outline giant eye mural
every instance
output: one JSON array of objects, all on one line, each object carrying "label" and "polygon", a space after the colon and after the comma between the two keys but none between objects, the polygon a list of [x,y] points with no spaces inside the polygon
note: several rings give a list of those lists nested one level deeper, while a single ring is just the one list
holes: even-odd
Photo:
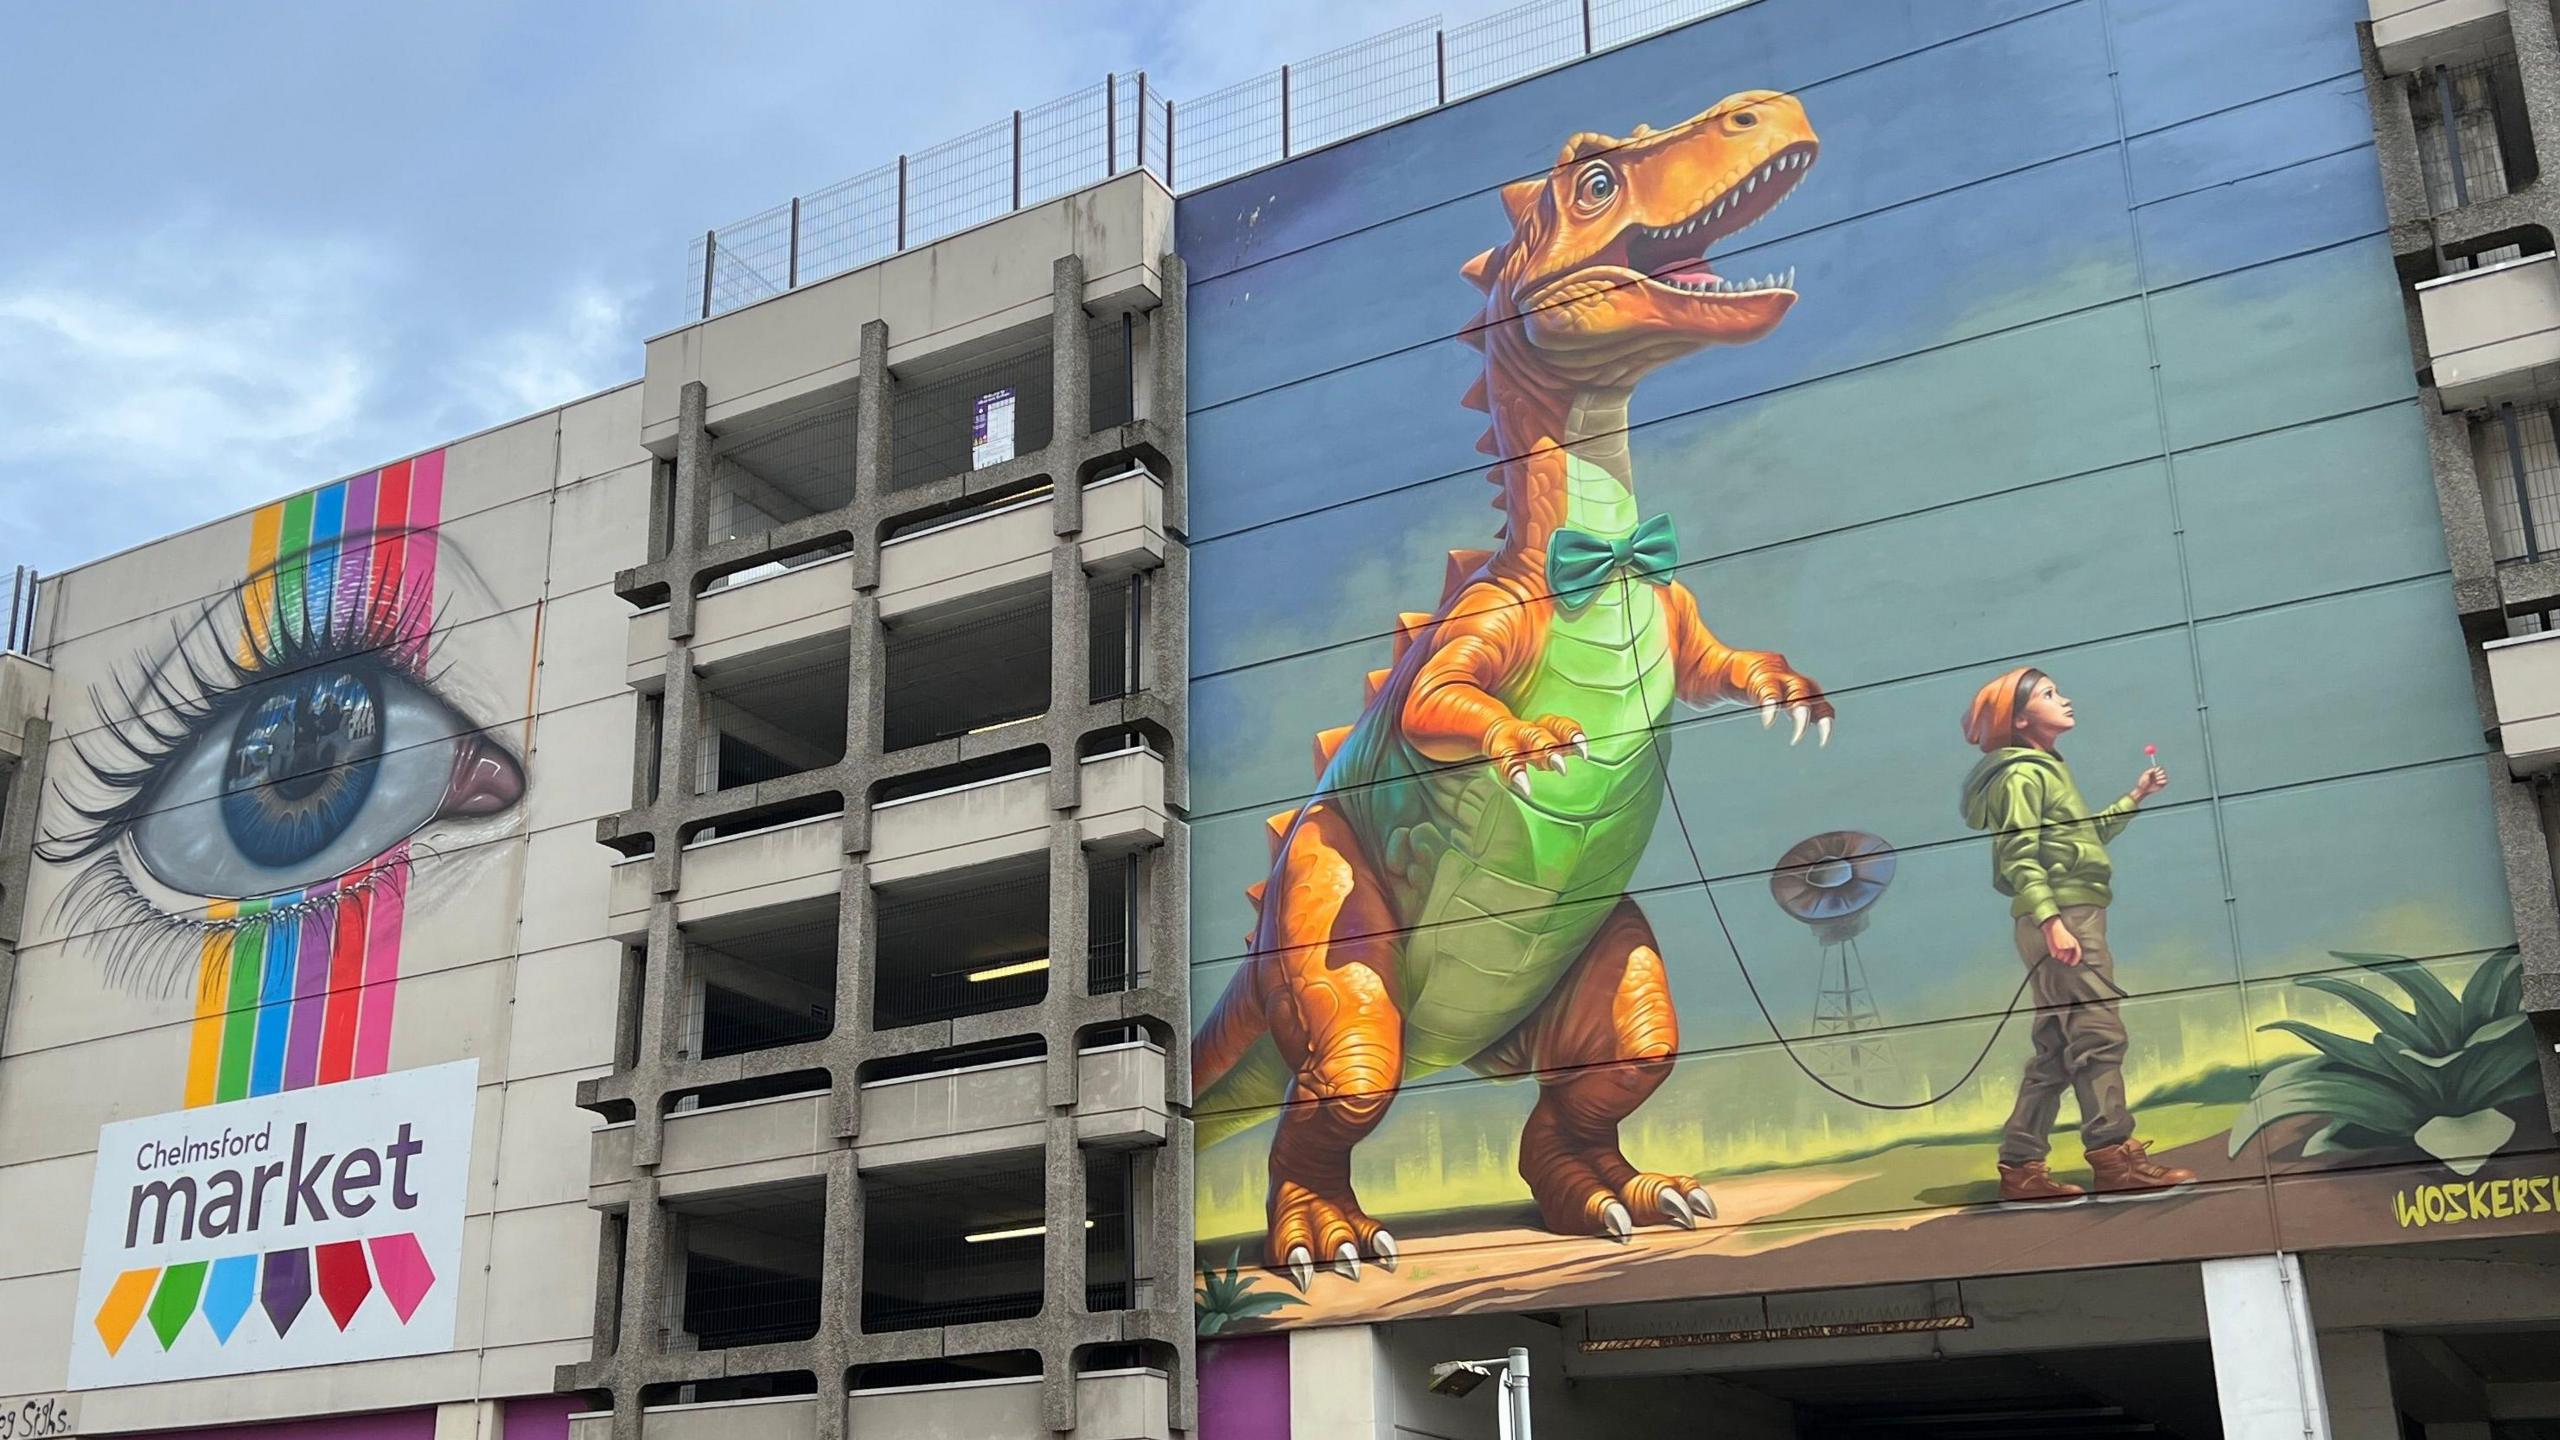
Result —
[{"label": "giant eye mural", "polygon": [[[152,989],[194,981],[202,1007],[218,1013],[227,995],[295,997],[263,1025],[255,1008],[238,1023],[265,1067],[225,1079],[230,1035],[199,1034],[197,1065],[211,1089],[190,1083],[190,1104],[325,1078],[319,1065],[331,978],[393,978],[415,841],[432,824],[504,817],[524,794],[524,771],[514,751],[446,696],[455,681],[439,652],[437,589],[470,582],[469,564],[440,537],[441,452],[266,507],[254,517],[247,575],[235,588],[188,611],[165,646],[140,654],[93,703],[107,723],[74,741],[77,771],[63,780],[40,858],[80,868],[57,902],[62,929],[93,934],[113,978]],[[365,1060],[380,1065],[394,989],[385,982],[376,1002]],[[350,1031],[340,1074],[361,1073]]]},{"label": "giant eye mural", "polygon": [[[391,1074],[403,944],[415,910],[444,904],[516,821],[527,778],[518,751],[486,718],[498,686],[475,659],[449,656],[442,607],[458,596],[487,599],[467,557],[441,532],[444,455],[437,451],[256,511],[242,580],[222,593],[180,608],[161,643],[142,647],[88,698],[97,723],[71,735],[71,764],[57,762],[38,857],[67,871],[47,921],[112,987],[188,1007],[182,1104],[188,1109],[309,1093],[353,1081],[470,1086],[468,1066]],[[101,1376],[216,1373],[277,1363],[271,1356],[408,1353],[447,1344],[454,1287],[453,1215],[401,1216],[366,1240],[284,1246],[84,1277],[83,1362]],[[423,895],[415,880],[425,867],[441,882]],[[452,1118],[419,1117],[421,1131]]]}]

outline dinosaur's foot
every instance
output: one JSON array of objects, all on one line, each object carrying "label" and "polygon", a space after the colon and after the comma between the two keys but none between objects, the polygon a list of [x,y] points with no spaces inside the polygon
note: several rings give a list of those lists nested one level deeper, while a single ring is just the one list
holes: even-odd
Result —
[{"label": "dinosaur's foot", "polygon": [[1545,1155],[1523,1155],[1522,1169],[1547,1227],[1559,1233],[1600,1235],[1621,1243],[1630,1239],[1638,1225],[1657,1224],[1692,1229],[1719,1216],[1710,1192],[1694,1176],[1638,1171],[1610,1145],[1584,1154],[1558,1148]]},{"label": "dinosaur's foot", "polygon": [[1276,1185],[1270,1212],[1268,1255],[1272,1268],[1288,1273],[1302,1293],[1310,1288],[1319,1263],[1347,1279],[1359,1280],[1364,1258],[1392,1273],[1400,1258],[1394,1236],[1364,1212],[1348,1189],[1330,1196],[1291,1181]]}]

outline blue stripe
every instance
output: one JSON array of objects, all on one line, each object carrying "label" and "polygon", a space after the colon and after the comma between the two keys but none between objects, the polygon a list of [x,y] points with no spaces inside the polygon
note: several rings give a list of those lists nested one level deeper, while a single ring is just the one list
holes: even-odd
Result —
[{"label": "blue stripe", "polygon": [[305,588],[306,635],[315,637],[332,633],[342,621],[342,609],[335,595],[335,582],[341,537],[344,527],[347,486],[343,481],[315,493],[308,563],[309,581]]},{"label": "blue stripe", "polygon": [[[274,1094],[282,1089],[301,926],[296,917],[287,916],[267,926],[250,1079],[250,1095]],[[302,898],[299,892],[271,900],[272,909],[283,910]]]}]

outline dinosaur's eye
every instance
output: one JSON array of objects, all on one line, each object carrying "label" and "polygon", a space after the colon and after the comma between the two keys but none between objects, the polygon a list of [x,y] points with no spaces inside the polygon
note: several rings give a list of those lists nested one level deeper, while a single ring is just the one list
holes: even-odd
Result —
[{"label": "dinosaur's eye", "polygon": [[1752,128],[1760,122],[1756,111],[1744,110],[1735,113],[1730,119],[1730,123],[1733,128],[1740,129]]},{"label": "dinosaur's eye", "polygon": [[1608,164],[1595,162],[1584,169],[1577,177],[1574,194],[1576,207],[1586,212],[1596,211],[1609,203],[1616,195],[1619,187],[1617,178]]}]

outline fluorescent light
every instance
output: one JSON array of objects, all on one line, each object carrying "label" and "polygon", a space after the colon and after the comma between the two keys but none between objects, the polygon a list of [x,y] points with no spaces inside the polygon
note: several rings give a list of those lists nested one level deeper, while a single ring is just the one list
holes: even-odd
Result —
[{"label": "fluorescent light", "polygon": [[971,983],[981,983],[1047,971],[1050,967],[1050,958],[1044,957],[1008,963],[977,971],[968,972],[965,977]]},{"label": "fluorescent light", "polygon": [[[1035,1224],[1016,1228],[964,1235],[964,1243],[984,1243],[1036,1237],[1045,1233],[1045,1225]],[[1083,1222],[1085,1229],[1093,1229],[1095,1221],[1088,1219]]]}]

